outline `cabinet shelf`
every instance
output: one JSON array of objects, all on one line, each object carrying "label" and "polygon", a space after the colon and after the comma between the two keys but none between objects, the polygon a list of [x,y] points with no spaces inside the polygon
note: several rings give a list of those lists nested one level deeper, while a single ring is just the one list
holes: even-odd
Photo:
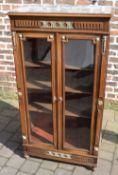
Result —
[{"label": "cabinet shelf", "polygon": [[53,142],[53,134],[50,134],[47,132],[38,127],[33,127],[32,130],[32,135],[35,135],[31,137],[33,141],[34,141],[38,142],[36,141],[42,142],[41,138],[43,138],[43,143],[45,140],[48,144],[52,144]]},{"label": "cabinet shelf", "polygon": [[92,71],[93,73],[94,69],[92,68],[82,68],[68,65],[65,65],[65,70],[70,71]]},{"label": "cabinet shelf", "polygon": [[[39,67],[43,68],[47,68],[51,66],[51,63],[47,61],[36,61],[38,62],[25,61],[25,66],[30,68],[34,67],[32,68],[39,68]],[[67,65],[65,66],[65,70],[70,71],[86,71],[93,72],[94,70],[94,68],[81,68],[73,66]]]},{"label": "cabinet shelf", "polygon": [[90,112],[91,111],[85,111],[78,113],[79,114],[66,110],[65,111],[65,116],[67,117],[71,117],[84,118],[90,119],[90,115],[91,117]]},{"label": "cabinet shelf", "polygon": [[38,103],[38,102],[35,104],[30,104],[28,105],[29,111],[33,112],[37,112],[43,115],[45,115],[42,113],[45,113],[46,115],[46,112],[48,116],[52,111],[52,105],[50,104],[42,103]]},{"label": "cabinet shelf", "polygon": [[88,91],[84,91],[82,90],[76,89],[69,87],[65,87],[65,92],[67,93],[71,93],[84,94],[92,95],[92,92]]},{"label": "cabinet shelf", "polygon": [[[33,68],[31,67],[36,68],[42,67],[41,68],[46,68],[51,66],[51,63],[46,61],[36,61],[38,62],[25,61],[25,66],[29,68]],[[47,67],[45,67],[45,66],[46,66]]]},{"label": "cabinet shelf", "polygon": [[[45,115],[49,116],[49,113],[51,116],[52,106],[49,104],[45,105],[45,104],[42,105],[42,109],[39,109],[37,104],[37,106],[34,106],[30,104],[29,106],[28,104],[29,111],[32,112],[36,112],[39,114],[37,115],[45,116],[43,115],[47,116]],[[65,117],[71,117],[75,118],[73,117],[82,118],[91,119],[90,116],[89,112],[85,112],[81,113],[83,112],[76,114],[76,113],[65,110]],[[50,111],[50,113],[48,112],[44,112],[43,110],[43,106],[44,106],[46,110]]]},{"label": "cabinet shelf", "polygon": [[[47,81],[40,81],[40,86],[37,85],[37,84],[30,82],[26,82],[26,86],[28,89],[32,89],[32,93],[33,92],[36,90],[37,93],[37,90],[43,90],[43,86],[45,86],[45,90],[49,91],[50,94],[51,87],[51,83]],[[88,92],[86,89],[85,91],[83,87],[81,91],[81,88],[76,89],[74,88],[69,87],[65,87],[65,93],[70,93],[85,94],[92,95],[92,90],[91,92],[88,88]],[[42,84],[42,89],[41,87]]]},{"label": "cabinet shelf", "polygon": [[[83,91],[70,88],[65,88],[65,93],[72,93],[79,94],[83,95],[81,94],[86,95],[92,95],[92,92],[87,91]],[[27,83],[26,85],[28,89],[31,89],[31,92],[34,93],[39,93],[37,94],[42,93],[44,92],[43,89],[44,88],[41,88],[33,84]],[[47,88],[44,89],[48,91],[46,91],[47,95],[49,93],[50,94],[51,93],[51,89],[49,88],[51,88],[50,83],[47,87]],[[47,86],[47,83],[46,84]]]},{"label": "cabinet shelf", "polygon": [[33,92],[36,90],[37,93],[37,90],[43,90],[44,85],[45,86],[45,90],[43,91],[51,91],[51,86],[50,82],[42,81],[44,82],[40,81],[39,84],[40,82],[40,86],[39,86],[36,84],[31,83],[33,82],[29,83],[31,82],[26,82],[26,86],[28,89],[32,89]]}]

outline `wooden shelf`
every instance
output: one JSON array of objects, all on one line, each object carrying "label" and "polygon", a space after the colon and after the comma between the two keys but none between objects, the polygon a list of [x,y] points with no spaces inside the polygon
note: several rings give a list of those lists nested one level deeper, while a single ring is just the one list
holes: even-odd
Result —
[{"label": "wooden shelf", "polygon": [[89,111],[87,114],[87,111],[84,115],[84,113],[80,113],[76,114],[76,113],[65,110],[65,116],[68,117],[73,117],[84,118],[91,119],[90,116]]},{"label": "wooden shelf", "polygon": [[32,68],[36,67],[40,67],[41,66],[36,63],[31,62],[29,61],[25,61],[25,66],[28,67],[34,67]]},{"label": "wooden shelf", "polygon": [[84,94],[92,95],[92,92],[88,91],[84,91],[77,89],[79,90],[69,87],[65,87],[65,92],[67,93],[71,93]]},{"label": "wooden shelf", "polygon": [[51,134],[42,129],[38,127],[32,127],[32,135],[33,135],[34,133],[35,137],[32,136],[32,140],[33,139],[37,139],[36,138],[38,139],[39,136],[39,140],[38,140],[39,142],[40,138],[42,138],[46,140],[46,142],[53,143],[53,134]]},{"label": "wooden shelf", "polygon": [[30,104],[28,105],[29,111],[34,112],[42,113],[42,115],[45,115],[43,113],[47,113],[48,116],[51,112],[52,114],[52,104],[47,104],[49,103],[45,104],[47,103],[38,103],[37,101],[37,103],[33,105],[34,104]]},{"label": "wooden shelf", "polygon": [[[30,68],[34,67],[32,68],[40,68],[38,67],[42,68],[46,68],[51,66],[51,63],[46,61],[30,62],[32,61],[25,61],[25,66]],[[46,66],[48,67],[45,67]]]},{"label": "wooden shelf", "polygon": [[[35,112],[39,113],[43,116],[45,116],[47,114],[48,117],[51,113],[52,110],[52,105],[50,104],[44,104],[43,103],[42,108],[38,108],[38,104],[37,107],[30,104],[29,103],[28,108],[30,112]],[[89,112],[87,113],[86,111],[85,114],[81,112],[81,113],[76,114],[76,113],[65,110],[65,117],[75,117],[82,118],[91,119],[90,116]],[[50,112],[50,113],[48,112],[49,110]],[[45,110],[42,109],[44,109],[45,107]],[[43,107],[44,105],[44,108]]]},{"label": "wooden shelf", "polygon": [[[46,91],[51,91],[52,90],[51,85],[51,83],[49,82],[43,81],[39,81],[40,85],[40,86],[37,85],[31,82],[26,82],[26,87],[33,90],[41,90],[45,92]],[[42,86],[41,87],[41,85],[42,85]]]},{"label": "wooden shelf", "polygon": [[[48,91],[50,94],[51,92],[51,87],[50,82],[44,82],[42,83],[42,87],[39,86],[29,82],[28,83],[27,81],[26,86],[28,89],[32,89],[32,92],[36,92],[34,91],[38,92],[36,91],[40,92],[40,91],[44,92],[44,93]],[[88,91],[84,91],[77,89],[76,89],[69,87],[65,87],[65,93],[72,93],[83,94],[92,95],[92,92]],[[44,90],[43,87],[43,86],[45,86]]]},{"label": "wooden shelf", "polygon": [[[42,69],[42,66],[48,66],[46,68],[51,66],[51,62],[45,61],[36,61],[38,62],[25,61],[25,66],[28,67],[33,67],[37,68],[41,67]],[[93,73],[94,69],[95,68],[81,68],[73,66],[67,65],[65,66],[65,70],[70,71],[92,71]]]},{"label": "wooden shelf", "polygon": [[[37,102],[33,102],[35,103],[30,103],[28,106],[29,111],[32,112],[36,112],[41,114],[41,112],[43,116],[44,114],[44,113],[48,115],[52,113],[52,104],[50,103],[45,103]],[[80,112],[78,110],[78,113],[76,109],[75,112],[70,110],[69,112],[69,110],[65,110],[65,116],[68,117],[75,117],[86,118],[90,119],[90,111],[86,111]]]},{"label": "wooden shelf", "polygon": [[77,71],[94,71],[94,68],[81,68],[73,66],[67,65],[65,67],[66,70]]}]

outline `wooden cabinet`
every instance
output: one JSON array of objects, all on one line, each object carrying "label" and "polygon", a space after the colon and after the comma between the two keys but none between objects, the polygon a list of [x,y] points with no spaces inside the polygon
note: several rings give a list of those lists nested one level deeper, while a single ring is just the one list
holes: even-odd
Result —
[{"label": "wooden cabinet", "polygon": [[105,76],[107,61],[109,34],[109,23],[110,15],[106,14],[98,15],[70,13],[56,13],[10,12],[9,14],[11,21],[11,29],[13,33],[13,47],[15,60],[17,80],[17,84],[19,99],[21,118],[22,136],[25,155],[28,155],[66,162],[91,166],[95,166],[97,162],[99,144],[103,110],[104,102],[104,98]]}]

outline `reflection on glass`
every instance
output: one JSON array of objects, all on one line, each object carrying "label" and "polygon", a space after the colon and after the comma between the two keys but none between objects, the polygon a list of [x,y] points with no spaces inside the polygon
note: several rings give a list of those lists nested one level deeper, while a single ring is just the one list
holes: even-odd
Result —
[{"label": "reflection on glass", "polygon": [[28,95],[28,106],[30,118],[31,126],[31,140],[34,142],[38,141],[44,143],[53,144],[53,123],[52,102],[52,97],[51,76],[51,44],[46,41],[48,40],[44,39],[27,39],[24,43],[24,53],[25,59],[26,79],[26,83]]},{"label": "reflection on glass", "polygon": [[67,148],[72,149],[89,149],[90,135],[90,120],[82,118],[70,116],[67,116],[65,120],[66,133],[65,136],[66,138],[64,146]]},{"label": "reflection on glass", "polygon": [[88,72],[89,71],[84,71],[80,70],[82,71],[77,70],[79,71],[66,70],[65,73],[65,78],[66,90],[68,91],[79,92],[88,93],[92,93],[93,87],[93,72],[92,70]]},{"label": "reflection on glass", "polygon": [[64,146],[65,148],[76,149],[89,149],[90,141],[90,130],[91,118],[92,104],[93,82],[93,73],[94,73],[93,69],[94,65],[94,46],[91,41],[87,40],[71,40],[67,43],[65,43],[64,48],[65,70],[65,139]]},{"label": "reflection on glass", "polygon": [[68,67],[68,65],[71,70],[71,68],[80,69],[78,68],[82,69],[93,68],[93,64],[94,56],[93,51],[94,53],[94,46],[92,42],[93,41],[85,40],[71,40],[66,44],[65,45],[65,66]]}]

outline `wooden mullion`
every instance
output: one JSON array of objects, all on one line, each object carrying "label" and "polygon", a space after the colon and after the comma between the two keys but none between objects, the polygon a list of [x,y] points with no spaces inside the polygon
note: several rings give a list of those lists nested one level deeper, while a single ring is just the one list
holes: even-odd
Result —
[{"label": "wooden mullion", "polygon": [[[51,62],[52,69],[51,67],[52,71],[52,81],[51,79],[52,85],[52,102],[53,100],[53,98],[56,97],[56,60],[55,45],[55,38],[51,43],[51,53],[52,57]],[[56,149],[57,147],[57,105],[56,101],[57,102],[56,100],[55,103],[53,103],[53,130],[54,134],[53,132],[54,138],[54,143]]]},{"label": "wooden mullion", "polygon": [[63,132],[61,133],[63,133],[62,138],[62,145],[64,146],[62,146],[64,150],[65,136],[65,126],[66,128],[65,123],[65,105],[66,101],[65,94],[66,93],[65,88],[66,84],[65,86],[65,62],[64,53],[65,49],[64,51],[64,45],[65,43],[61,41],[61,52],[62,66],[62,90],[63,88],[62,93],[63,100],[62,109],[63,109],[62,114],[62,120],[63,124],[62,122],[62,128]]},{"label": "wooden mullion", "polygon": [[62,104],[60,100],[59,100],[61,96],[62,98],[62,60],[60,52],[61,54],[61,41],[60,34],[56,33],[56,37],[57,53],[57,99],[58,103],[57,101],[58,111],[58,149],[62,149],[63,145],[62,141],[63,135],[62,120],[62,112],[63,114],[62,108]]}]

